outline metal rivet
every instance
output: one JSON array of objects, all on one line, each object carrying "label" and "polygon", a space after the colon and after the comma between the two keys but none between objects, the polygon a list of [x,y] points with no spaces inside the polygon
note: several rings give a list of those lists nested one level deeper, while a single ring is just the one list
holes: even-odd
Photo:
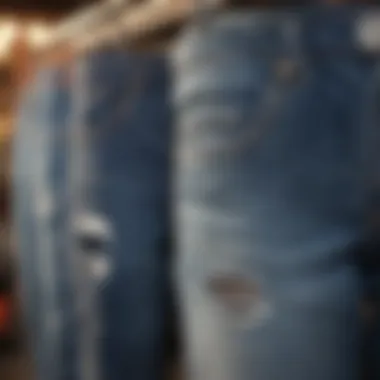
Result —
[{"label": "metal rivet", "polygon": [[293,83],[299,80],[301,72],[299,63],[294,60],[286,58],[285,58],[278,60],[275,65],[275,72],[277,79],[281,81],[282,82],[289,83]]}]

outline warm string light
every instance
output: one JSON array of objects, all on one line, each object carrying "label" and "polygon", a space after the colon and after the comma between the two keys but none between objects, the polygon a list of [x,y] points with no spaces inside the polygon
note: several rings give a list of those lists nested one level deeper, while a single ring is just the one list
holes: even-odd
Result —
[{"label": "warm string light", "polygon": [[50,35],[50,27],[46,24],[39,22],[29,22],[26,26],[14,20],[0,20],[0,63],[6,61],[10,56],[12,48],[13,43],[16,39],[21,28],[21,24],[23,30],[25,34],[26,41],[30,46],[32,48],[37,48],[42,45],[46,43],[49,39]]},{"label": "warm string light", "polygon": [[49,27],[43,24],[39,24],[35,23],[37,24],[31,24],[29,27],[28,34],[28,38],[30,45],[34,48],[46,43],[49,39],[50,35]]},{"label": "warm string light", "polygon": [[13,42],[16,37],[18,29],[17,23],[12,20],[8,20],[6,21],[0,22],[0,60],[6,59],[11,49],[12,45]]}]

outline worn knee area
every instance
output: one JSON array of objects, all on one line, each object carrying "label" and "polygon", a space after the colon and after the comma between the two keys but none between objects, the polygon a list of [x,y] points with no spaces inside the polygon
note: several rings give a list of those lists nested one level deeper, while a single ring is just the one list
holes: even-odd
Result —
[{"label": "worn knee area", "polygon": [[211,276],[207,280],[207,289],[209,293],[221,310],[223,315],[229,319],[233,323],[245,328],[249,328],[264,323],[270,319],[272,315],[272,306],[268,298],[263,293],[262,288],[259,282],[243,275],[220,274]]},{"label": "worn knee area", "polygon": [[217,299],[221,304],[229,310],[236,313],[242,313],[246,312],[258,302],[260,295],[259,287],[257,283],[244,277],[229,275],[218,275],[210,278],[207,285],[209,290]]}]

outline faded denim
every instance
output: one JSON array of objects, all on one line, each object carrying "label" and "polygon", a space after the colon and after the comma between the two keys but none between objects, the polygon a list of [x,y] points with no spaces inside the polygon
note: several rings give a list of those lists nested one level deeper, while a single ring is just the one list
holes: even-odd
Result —
[{"label": "faded denim", "polygon": [[[174,80],[174,101],[178,121],[176,133],[176,215],[179,258],[177,276],[183,320],[188,380],[357,380],[360,364],[360,321],[358,307],[366,279],[352,257],[352,248],[366,236],[366,217],[378,172],[377,159],[379,125],[376,63],[380,37],[359,18],[368,14],[362,9],[338,7],[305,8],[292,12],[234,12],[206,13],[185,30],[173,52]],[[379,359],[380,350],[373,354]]]},{"label": "faded denim", "polygon": [[73,314],[72,295],[73,290],[68,259],[68,216],[66,212],[68,200],[66,173],[67,127],[70,105],[70,88],[66,79],[66,72],[57,68],[43,68],[26,90],[20,105],[14,147],[14,227],[20,270],[20,278],[25,318],[33,354],[36,360],[37,378],[42,379],[72,380],[76,378],[73,374],[75,360],[75,319]]}]

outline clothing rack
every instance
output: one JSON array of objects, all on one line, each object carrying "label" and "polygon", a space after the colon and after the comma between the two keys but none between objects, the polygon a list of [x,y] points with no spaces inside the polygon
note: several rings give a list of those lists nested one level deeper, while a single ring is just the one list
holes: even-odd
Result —
[{"label": "clothing rack", "polygon": [[66,46],[77,52],[81,52],[114,42],[121,41],[126,44],[137,44],[143,40],[155,37],[164,31],[179,27],[184,22],[193,14],[197,8],[195,0],[151,0],[138,3],[126,0],[109,0],[81,10],[62,22],[52,33],[52,38],[38,50],[45,53]]},{"label": "clothing rack", "polygon": [[74,41],[74,46],[80,50],[92,49],[110,43],[120,41],[127,45],[135,45],[142,41],[153,39],[165,31],[169,31],[178,27],[194,14],[196,8],[191,0],[170,0],[165,3],[154,2],[137,5],[129,7],[121,16],[98,31],[89,35],[76,43]]},{"label": "clothing rack", "polygon": [[52,36],[44,45],[40,47],[40,50],[46,50],[51,49],[75,36],[78,38],[82,33],[95,26],[107,21],[107,18],[111,12],[122,5],[125,6],[125,1],[102,1],[90,6],[85,7],[71,15],[61,22],[52,32]]}]

